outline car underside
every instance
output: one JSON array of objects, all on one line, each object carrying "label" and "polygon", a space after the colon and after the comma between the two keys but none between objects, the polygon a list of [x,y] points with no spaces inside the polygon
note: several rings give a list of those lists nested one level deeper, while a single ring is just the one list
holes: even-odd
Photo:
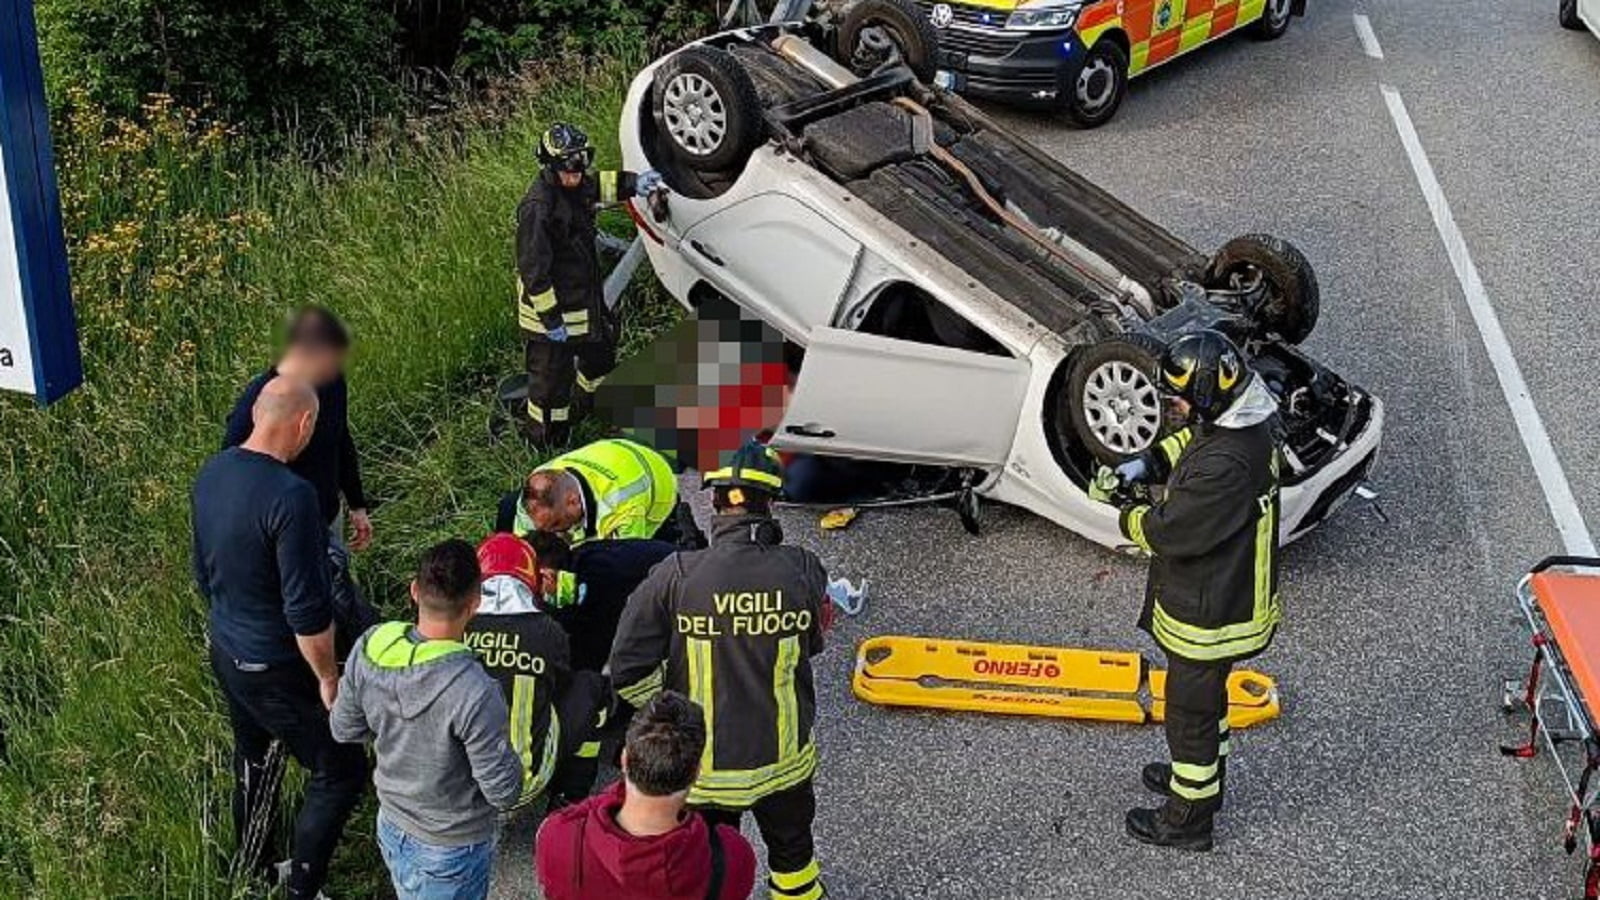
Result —
[{"label": "car underside", "polygon": [[[666,59],[656,74],[655,101],[639,111],[639,141],[676,192],[698,199],[713,198],[735,183],[755,146],[801,160],[895,225],[1022,315],[1060,338],[1069,353],[1053,376],[1043,412],[1052,453],[1074,482],[1083,485],[1098,467],[1144,451],[1171,427],[1149,376],[1163,347],[1177,336],[1206,327],[1233,337],[1279,400],[1287,465],[1285,485],[1295,485],[1341,455],[1372,423],[1376,400],[1297,348],[1315,324],[1320,296],[1309,264],[1295,247],[1264,234],[1237,238],[1212,255],[1203,254],[950,93],[928,88],[903,58],[837,63],[830,54],[836,37],[824,26],[810,23],[749,29],[716,36]],[[682,152],[662,79],[693,68],[674,62],[687,54],[691,64],[704,57],[749,86],[727,88],[731,96],[747,92],[754,108],[727,113],[757,117],[751,146],[721,168]],[[980,352],[1001,352],[983,326],[930,302],[919,316],[891,315],[897,300],[881,296],[868,312],[824,324]],[[1302,528],[1324,517],[1366,477],[1375,449],[1344,476],[1340,489]]]}]

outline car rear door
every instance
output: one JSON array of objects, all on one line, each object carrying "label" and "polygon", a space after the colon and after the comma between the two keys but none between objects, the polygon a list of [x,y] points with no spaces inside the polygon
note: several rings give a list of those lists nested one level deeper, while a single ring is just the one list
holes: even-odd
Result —
[{"label": "car rear door", "polygon": [[909,463],[999,468],[1008,460],[1032,372],[1026,360],[823,327],[813,330],[795,389],[771,444],[783,450]]},{"label": "car rear door", "polygon": [[681,252],[695,259],[695,267],[739,304],[780,330],[789,339],[804,345],[812,328],[830,324],[854,270],[862,245],[806,203],[783,193],[762,193],[736,203],[690,226],[682,236]]}]

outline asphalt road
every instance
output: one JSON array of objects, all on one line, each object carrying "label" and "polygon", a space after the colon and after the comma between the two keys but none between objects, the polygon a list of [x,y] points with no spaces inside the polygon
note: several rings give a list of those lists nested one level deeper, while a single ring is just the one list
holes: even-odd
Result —
[{"label": "asphalt road", "polygon": [[[1143,570],[1027,513],[989,506],[982,538],[969,538],[948,510],[866,513],[848,532],[822,537],[809,517],[787,516],[791,538],[815,548],[837,573],[873,581],[867,613],[837,629],[833,647],[819,658],[820,854],[831,896],[842,898],[1520,898],[1573,896],[1582,868],[1560,852],[1561,785],[1548,760],[1509,762],[1495,748],[1514,735],[1498,712],[1499,684],[1526,666],[1526,635],[1511,607],[1510,588],[1532,560],[1561,549],[1552,517],[1379,88],[1389,84],[1403,97],[1584,514],[1600,525],[1600,430],[1595,429],[1593,374],[1600,357],[1600,253],[1595,253],[1600,179],[1600,41],[1556,27],[1553,0],[1320,0],[1281,42],[1225,41],[1136,82],[1119,119],[1097,132],[1075,132],[1046,117],[1002,114],[1029,138],[1203,248],[1248,231],[1269,230],[1298,242],[1319,270],[1325,307],[1311,350],[1387,402],[1390,422],[1376,482],[1388,520],[1356,504],[1285,553],[1285,627],[1258,667],[1277,677],[1285,698],[1281,720],[1235,736],[1229,802],[1212,855],[1188,855],[1143,847],[1122,835],[1123,811],[1145,801],[1137,769],[1164,752],[1158,728],[886,711],[855,702],[848,689],[853,645],[869,635],[901,633],[1155,651],[1133,627]],[[497,896],[529,896],[527,824],[508,832]],[[1384,58],[1365,55],[1351,16],[1368,14]]]}]

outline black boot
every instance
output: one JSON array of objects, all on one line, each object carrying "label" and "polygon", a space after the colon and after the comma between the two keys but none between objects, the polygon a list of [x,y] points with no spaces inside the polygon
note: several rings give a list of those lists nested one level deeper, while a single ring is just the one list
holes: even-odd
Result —
[{"label": "black boot", "polygon": [[[1141,770],[1141,781],[1144,787],[1151,792],[1161,796],[1171,796],[1170,784],[1172,775],[1170,763],[1149,763]],[[1215,804],[1215,811],[1220,812],[1223,806],[1225,796],[1226,756],[1219,761],[1219,791]]]},{"label": "black boot", "polygon": [[1209,852],[1213,846],[1213,811],[1190,803],[1169,799],[1162,807],[1155,809],[1132,809],[1126,815],[1126,829],[1129,835],[1146,844],[1199,852]]}]

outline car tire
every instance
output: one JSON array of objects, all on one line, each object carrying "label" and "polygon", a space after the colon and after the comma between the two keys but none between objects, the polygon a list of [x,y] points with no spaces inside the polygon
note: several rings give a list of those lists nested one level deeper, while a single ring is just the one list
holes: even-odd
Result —
[{"label": "car tire", "polygon": [[1084,129],[1099,127],[1112,119],[1126,95],[1128,86],[1128,57],[1122,47],[1112,39],[1102,37],[1084,56],[1082,64],[1070,72],[1070,76],[1061,89],[1063,108],[1071,123]]},{"label": "car tire", "polygon": [[1299,344],[1308,338],[1317,323],[1320,310],[1320,289],[1312,266],[1302,252],[1288,241],[1267,234],[1249,234],[1230,240],[1213,256],[1207,286],[1222,290],[1231,289],[1234,276],[1244,275],[1253,269],[1260,272],[1267,285],[1267,296],[1255,312],[1255,324],[1264,336],[1276,336],[1291,344]]},{"label": "car tire", "polygon": [[1578,5],[1577,0],[1560,0],[1558,8],[1558,21],[1562,28],[1573,30],[1585,30],[1585,25],[1578,13]]},{"label": "car tire", "polygon": [[1128,333],[1099,340],[1075,354],[1064,392],[1057,400],[1078,444],[1103,464],[1118,465],[1149,449],[1168,431],[1156,379],[1157,364],[1166,346],[1159,340],[1146,334]]},{"label": "car tire", "polygon": [[867,77],[889,59],[888,52],[891,48],[921,82],[931,84],[934,77],[938,55],[939,36],[928,18],[911,0],[858,0],[845,11],[838,28],[836,59],[860,77]]},{"label": "car tire", "polygon": [[1266,0],[1261,17],[1251,25],[1250,35],[1258,40],[1265,41],[1275,40],[1281,37],[1288,31],[1292,17],[1292,0]]},{"label": "car tire", "polygon": [[659,133],[682,163],[696,172],[709,173],[739,169],[762,138],[763,124],[760,101],[750,76],[729,53],[712,47],[691,46],[669,57],[656,72],[652,93],[652,111]]}]

